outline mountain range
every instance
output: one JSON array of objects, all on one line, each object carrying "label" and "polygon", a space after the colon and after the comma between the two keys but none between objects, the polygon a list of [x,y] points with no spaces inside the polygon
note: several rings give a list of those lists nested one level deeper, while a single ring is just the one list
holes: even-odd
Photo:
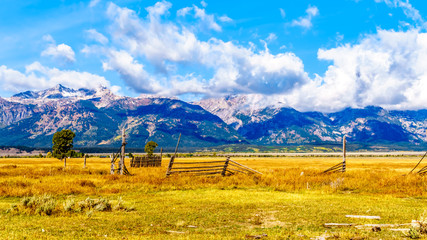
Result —
[{"label": "mountain range", "polygon": [[85,89],[73,89],[58,85],[53,88],[40,91],[29,91],[20,93],[8,98],[0,98],[0,146],[17,146],[50,147],[53,134],[62,129],[70,129],[76,132],[75,147],[110,147],[119,146],[121,129],[126,130],[128,147],[143,148],[146,142],[152,140],[167,148],[175,145],[180,133],[182,134],[181,146],[199,148],[235,144],[246,144],[271,146],[336,144],[342,141],[344,134],[349,142],[373,145],[403,145],[415,146],[426,142],[427,110],[395,111],[373,106],[358,109],[348,108],[335,113],[301,112],[279,103],[260,104],[259,95],[236,95],[218,98],[205,99],[197,102],[189,103],[173,98],[145,95],[134,97],[119,96],[113,93],[107,88],[101,87],[95,90]]}]

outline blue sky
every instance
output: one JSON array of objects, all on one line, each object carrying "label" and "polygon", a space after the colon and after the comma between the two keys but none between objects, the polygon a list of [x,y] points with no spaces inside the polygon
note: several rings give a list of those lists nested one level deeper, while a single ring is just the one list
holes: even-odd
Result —
[{"label": "blue sky", "polygon": [[185,100],[195,100],[208,97],[217,97],[233,94],[245,94],[262,96],[266,104],[278,101],[302,111],[333,111],[347,107],[363,107],[369,105],[377,105],[392,109],[415,109],[426,108],[427,96],[422,90],[427,88],[427,37],[426,33],[427,5],[425,1],[394,0],[256,1],[165,1],[133,0],[111,1],[100,0],[84,1],[3,0],[0,11],[0,96],[9,97],[18,92],[29,90],[40,90],[60,84],[75,88],[95,88],[102,85],[121,95],[134,96],[147,93],[178,97]]}]

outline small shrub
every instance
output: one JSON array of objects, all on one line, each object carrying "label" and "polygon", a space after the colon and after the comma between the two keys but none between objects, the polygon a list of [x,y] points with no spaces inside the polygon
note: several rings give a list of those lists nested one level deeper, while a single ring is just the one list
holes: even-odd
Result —
[{"label": "small shrub", "polygon": [[115,211],[121,211],[119,210],[127,211],[134,211],[135,209],[135,207],[133,206],[129,207],[125,206],[124,202],[121,197],[119,197],[116,203],[113,207],[114,212]]},{"label": "small shrub", "polygon": [[49,215],[51,215],[54,211],[56,207],[56,200],[54,199],[49,195],[44,195],[42,196],[24,197],[21,199],[20,206],[15,207],[16,212],[26,212],[30,214]]},{"label": "small shrub", "polygon": [[74,199],[68,199],[63,203],[64,211],[68,212],[72,212],[74,208],[75,204],[75,203]]},{"label": "small shrub", "polygon": [[96,201],[95,202],[93,209],[97,211],[111,211],[112,207],[111,208],[111,204],[107,199],[101,198]]},{"label": "small shrub", "polygon": [[36,209],[36,213],[43,215],[43,214],[48,215],[48,216],[52,214],[56,207],[56,200],[52,199],[50,199],[45,202],[44,202]]},{"label": "small shrub", "polygon": [[30,201],[31,201],[31,197],[23,197],[21,200],[21,205],[25,207],[27,207]]},{"label": "small shrub", "polygon": [[13,204],[10,208],[6,210],[6,213],[19,214],[33,214],[46,215],[48,216],[57,213],[83,212],[106,211],[116,211],[121,210],[130,211],[135,209],[133,208],[129,208],[124,205],[124,202],[120,197],[117,202],[114,206],[111,201],[105,198],[93,199],[89,197],[82,201],[76,202],[74,198],[69,198],[65,200],[62,204],[62,208],[58,206],[58,201],[49,195],[44,195],[42,196],[34,196],[30,197],[26,196],[21,199],[20,204]]},{"label": "small shrub", "polygon": [[411,238],[412,239],[416,239],[420,238],[420,235],[418,230],[414,228],[410,228],[409,233],[408,231],[407,237]]}]

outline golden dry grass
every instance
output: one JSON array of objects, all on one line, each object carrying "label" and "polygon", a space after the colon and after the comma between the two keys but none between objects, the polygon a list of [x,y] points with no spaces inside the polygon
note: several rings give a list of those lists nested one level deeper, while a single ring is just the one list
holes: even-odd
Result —
[{"label": "golden dry grass", "polygon": [[[86,238],[93,239],[105,238],[122,239],[243,239],[248,235],[268,234],[267,239],[308,239],[323,235],[334,236],[339,239],[348,239],[356,237],[360,239],[399,239],[405,235],[400,232],[384,231],[377,233],[353,228],[325,230],[323,222],[349,222],[345,214],[378,215],[382,217],[381,221],[357,220],[357,224],[372,223],[407,223],[427,212],[427,186],[425,177],[414,174],[406,175],[418,161],[417,157],[389,157],[348,158],[346,173],[322,174],[322,171],[340,162],[342,158],[328,157],[283,157],[259,158],[233,157],[235,161],[260,171],[264,175],[246,175],[240,174],[228,177],[212,176],[173,175],[165,177],[168,159],[164,159],[161,168],[128,168],[133,176],[109,175],[109,158],[87,158],[87,168],[83,170],[83,159],[69,159],[65,171],[62,162],[56,159],[16,158],[0,158],[0,212],[0,218],[6,220],[0,228],[0,238],[15,239],[29,238],[68,239]],[[64,202],[71,198],[81,201],[87,198],[106,198],[115,201],[120,197],[129,205],[137,210],[129,212],[70,213],[51,216],[27,215],[11,215],[3,212],[13,204],[18,204],[24,196],[37,196],[49,193],[57,202]],[[178,161],[223,160],[225,158],[186,158]]]},{"label": "golden dry grass", "polygon": [[[133,176],[109,175],[109,159],[103,158],[88,158],[87,163],[87,168],[83,170],[83,159],[69,159],[65,171],[62,166],[62,162],[55,159],[36,159],[32,158],[14,159],[0,159],[0,196],[16,196],[39,195],[44,193],[55,194],[116,194],[142,188],[149,190],[165,190],[211,188],[263,188],[284,191],[314,191],[335,192],[340,191],[355,192],[365,194],[390,194],[396,196],[425,196],[427,191],[425,177],[416,174],[406,175],[419,159],[415,158],[387,158],[383,157],[369,158],[349,158],[347,162],[347,172],[343,174],[322,174],[323,170],[341,161],[340,158],[291,157],[287,158],[232,158],[238,162],[264,173],[263,175],[246,175],[240,174],[224,178],[220,176],[208,177],[185,175],[173,175],[165,177],[166,167],[168,160],[164,159],[162,168],[129,168]],[[208,160],[205,158],[193,158],[189,159],[177,159],[177,161],[193,161]],[[220,160],[224,158],[209,158],[209,160]]]}]

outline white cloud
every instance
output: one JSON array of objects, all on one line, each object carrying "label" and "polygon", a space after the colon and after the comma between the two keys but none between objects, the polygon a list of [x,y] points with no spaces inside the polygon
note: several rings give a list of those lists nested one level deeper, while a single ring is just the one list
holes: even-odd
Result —
[{"label": "white cloud", "polygon": [[409,0],[404,1],[402,0],[376,0],[374,1],[378,3],[383,2],[388,5],[386,6],[397,8],[401,8],[406,16],[411,19],[421,27],[425,27],[426,24],[424,20],[417,9],[413,7]]},{"label": "white cloud", "polygon": [[229,17],[225,15],[222,16],[218,18],[221,22],[231,22],[234,20]]},{"label": "white cloud", "polygon": [[110,50],[108,61],[103,62],[103,67],[104,71],[113,70],[118,72],[128,85],[133,86],[137,92],[148,93],[161,91],[161,87],[155,79],[151,78],[149,74],[144,70],[144,66],[136,61],[130,54],[124,51],[118,51]]},{"label": "white cloud", "polygon": [[206,8],[208,4],[203,0],[201,2],[201,5]]},{"label": "white cloud", "polygon": [[191,7],[184,7],[186,8],[179,9],[177,12],[177,16],[179,16],[184,17],[190,13],[190,10],[191,12],[193,8]]},{"label": "white cloud", "polygon": [[261,93],[265,94],[278,93],[284,93],[291,90],[299,84],[306,82],[309,79],[304,71],[304,67],[301,60],[292,53],[286,53],[274,55],[265,50],[256,54],[253,50],[237,46],[229,42],[217,41],[210,46],[208,59],[203,59],[210,62],[216,68],[216,72],[211,82],[216,93],[228,94],[233,93]]},{"label": "white cloud", "polygon": [[50,34],[46,34],[48,35],[44,35],[42,38],[43,40],[49,43],[54,44],[55,44],[55,40],[53,38]]},{"label": "white cloud", "polygon": [[50,46],[41,53],[41,56],[49,56],[54,58],[55,59],[60,60],[65,62],[63,63],[70,63],[75,62],[75,54],[71,47],[65,44],[61,44],[57,45],[52,45]]},{"label": "white cloud", "polygon": [[[118,71],[129,85],[139,92],[153,92],[160,91],[178,94],[189,92],[211,94],[244,93],[280,93],[287,92],[297,85],[306,82],[308,78],[301,60],[292,53],[285,53],[274,55],[268,52],[268,48],[259,52],[253,47],[246,48],[231,42],[226,42],[213,38],[206,41],[199,40],[191,30],[183,26],[179,26],[172,22],[165,22],[160,19],[161,14],[154,14],[149,7],[147,20],[139,18],[133,11],[110,4],[108,11],[108,15],[113,22],[111,29],[114,42],[120,50],[118,51],[124,60],[118,61],[112,60],[119,57],[110,58],[104,65],[105,69]],[[211,79],[202,79],[191,77],[198,72],[184,72],[184,77],[177,75],[182,66],[195,66],[199,69],[204,69],[214,72]],[[160,2],[163,6],[172,7],[168,3]],[[147,72],[146,68],[161,70]],[[145,67],[137,58],[143,59]],[[161,12],[167,12],[167,8]],[[160,85],[154,85],[156,81]],[[175,82],[180,84],[170,84]]]},{"label": "white cloud", "polygon": [[86,30],[86,35],[87,33],[88,38],[100,43],[103,45],[107,44],[109,41],[107,37],[106,37],[102,34],[97,31],[98,30],[92,29],[88,29],[90,30]]},{"label": "white cloud", "polygon": [[4,65],[0,66],[0,86],[5,90],[15,92],[25,91],[29,89],[40,90],[52,87],[57,85],[62,84],[75,89],[82,88],[89,88],[93,89],[102,86],[110,87],[110,84],[104,77],[86,72],[69,71],[46,67],[38,62],[35,62],[26,66],[26,71],[23,73],[5,66]]},{"label": "white cloud", "polygon": [[427,58],[427,34],[414,30],[402,32],[379,30],[377,34],[367,36],[357,45],[346,45],[328,50],[320,49],[318,53],[319,59],[333,61],[333,64],[329,66],[324,76],[318,76],[313,80],[295,91],[286,98],[292,105],[303,110],[312,110],[335,111],[349,106],[354,107],[362,107],[370,105],[378,105],[390,109],[416,109],[425,108],[427,101],[427,95],[422,93],[427,87],[427,69],[425,65]]},{"label": "white cloud", "polygon": [[[146,9],[149,13],[149,17],[153,19],[157,19],[161,16],[167,14],[172,5],[170,2],[164,1],[160,1],[162,2],[157,2],[154,6],[148,7]],[[131,10],[127,9],[129,14],[133,14],[135,13]],[[111,6],[115,4],[111,3],[110,4],[109,10]],[[121,9],[124,10],[125,10],[125,8]]]},{"label": "white cloud", "polygon": [[195,13],[195,17],[200,19],[203,24],[209,29],[211,29],[219,32],[222,31],[222,28],[216,23],[213,15],[207,14],[206,15],[205,9],[198,8],[197,6],[193,6]]},{"label": "white cloud", "polygon": [[271,42],[277,40],[277,35],[274,33],[270,33],[266,39],[267,42]]},{"label": "white cloud", "polygon": [[[218,32],[222,31],[222,29],[220,25],[215,21],[215,17],[211,14],[207,14],[205,9],[197,7],[198,6],[193,5],[192,7],[186,7],[178,10],[177,12],[177,16],[182,17],[184,17],[188,15],[193,11],[194,13],[194,17],[198,19],[201,26],[203,28],[207,30],[213,30]],[[223,16],[218,18],[219,21],[224,22],[230,22],[233,20],[227,16]],[[169,9],[172,5],[168,5]],[[151,15],[151,13],[149,10],[149,15]]]},{"label": "white cloud", "polygon": [[291,26],[297,26],[302,27],[308,29],[312,27],[312,19],[319,14],[319,11],[317,7],[315,6],[309,6],[306,10],[307,15],[306,15],[302,17],[298,18],[298,20],[294,20],[291,22]]},{"label": "white cloud", "polygon": [[89,4],[90,9],[91,8],[94,7],[99,4],[99,2],[102,0],[91,0]]},{"label": "white cloud", "polygon": [[285,18],[286,17],[286,13],[284,9],[280,8],[279,7],[280,13],[282,18]]}]

